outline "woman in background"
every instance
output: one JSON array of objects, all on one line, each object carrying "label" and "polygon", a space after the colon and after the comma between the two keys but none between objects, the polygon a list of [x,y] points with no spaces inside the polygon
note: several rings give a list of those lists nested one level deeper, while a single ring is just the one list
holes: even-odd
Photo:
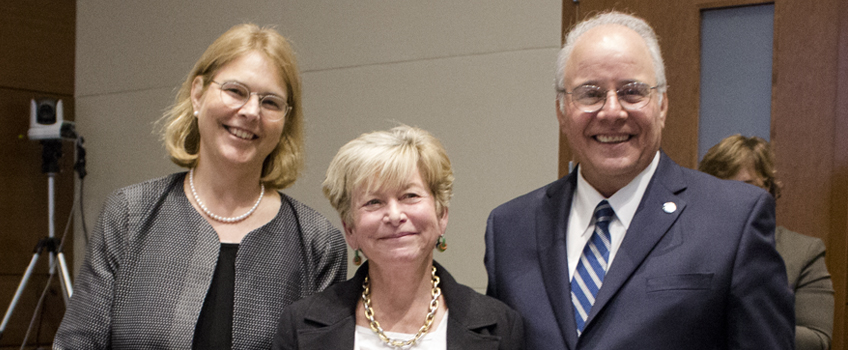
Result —
[{"label": "woman in background", "polygon": [[341,234],[322,215],[279,191],[294,183],[302,166],[302,120],[300,80],[294,55],[287,41],[274,30],[245,24],[232,27],[207,49],[181,86],[173,107],[162,118],[163,139],[173,162],[190,170],[127,187],[114,192],[105,202],[75,286],[75,292],[53,344],[56,349],[258,349],[269,348],[282,308],[345,278],[346,254]]},{"label": "woman in background", "polygon": [[428,349],[519,349],[523,347],[523,324],[519,315],[500,302],[457,283],[444,267],[433,260],[433,248],[446,249],[444,236],[448,220],[448,207],[454,178],[449,160],[440,142],[424,130],[400,125],[390,130],[364,134],[343,146],[330,164],[324,184],[324,193],[341,216],[348,245],[368,259],[350,280],[332,286],[323,292],[293,304],[282,315],[273,349]]},{"label": "woman in background", "polygon": [[[831,279],[825,264],[825,246],[820,239],[803,235],[778,226],[775,232],[776,248],[785,261],[789,284],[795,294],[796,334],[796,350],[826,350],[830,348],[833,327],[834,309],[834,292]],[[768,142],[758,137],[745,137],[737,134],[724,139],[710,149],[700,163],[699,170],[723,179],[739,180],[765,189],[777,199],[780,195],[780,185],[775,178],[774,158]]]}]

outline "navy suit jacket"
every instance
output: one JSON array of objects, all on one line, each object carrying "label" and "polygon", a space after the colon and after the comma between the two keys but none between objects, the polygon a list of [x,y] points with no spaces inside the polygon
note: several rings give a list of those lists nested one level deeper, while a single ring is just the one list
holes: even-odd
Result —
[{"label": "navy suit jacket", "polygon": [[[576,180],[577,172],[504,204],[492,211],[487,223],[485,263],[489,280],[487,292],[521,313],[525,320],[525,336],[527,349],[771,349],[794,349],[794,317],[792,292],[788,287],[784,265],[774,246],[774,200],[766,191],[741,182],[722,180],[677,165],[662,152],[659,165],[649,184],[623,241],[608,271],[581,336],[577,335],[571,298],[566,248],[566,229]],[[671,202],[677,209],[670,213],[663,210],[663,204]]]}]

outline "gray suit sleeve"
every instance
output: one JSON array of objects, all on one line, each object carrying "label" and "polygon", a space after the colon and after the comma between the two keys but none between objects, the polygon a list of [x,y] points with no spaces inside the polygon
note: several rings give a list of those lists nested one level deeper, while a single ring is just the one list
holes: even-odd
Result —
[{"label": "gray suit sleeve", "polygon": [[825,246],[821,240],[816,239],[811,245],[807,246],[800,263],[804,264],[795,286],[796,338],[796,350],[825,350],[830,349],[834,312],[834,292],[831,279],[825,264]]},{"label": "gray suit sleeve", "polygon": [[346,280],[347,268],[347,252],[343,234],[336,228],[320,213],[291,198],[286,196],[284,200],[289,202],[298,217],[307,251],[306,252],[312,265],[310,268],[313,285],[308,288],[304,289],[307,293],[304,297],[323,290],[333,284]]},{"label": "gray suit sleeve", "polygon": [[128,204],[122,192],[115,192],[106,201],[94,229],[93,234],[87,248],[86,256],[74,285],[74,292],[61,324],[56,334],[53,349],[106,349],[110,347],[111,319],[115,274],[120,262],[120,246],[128,228]]}]

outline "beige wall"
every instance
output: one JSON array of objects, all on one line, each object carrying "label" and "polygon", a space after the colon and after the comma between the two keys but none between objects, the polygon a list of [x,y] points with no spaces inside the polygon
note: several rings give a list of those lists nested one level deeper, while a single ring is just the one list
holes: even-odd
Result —
[{"label": "beige wall", "polygon": [[[503,202],[556,179],[558,131],[554,111],[553,70],[560,39],[561,3],[550,1],[388,1],[270,0],[247,3],[227,1],[157,1],[121,2],[101,0],[77,0],[76,113],[77,128],[87,141],[89,174],[85,185],[86,221],[92,229],[104,198],[117,188],[180,170],[168,161],[151,125],[171,102],[179,83],[206,47],[232,25],[247,21],[263,25],[273,25],[293,42],[302,71],[307,139],[307,168],[300,180],[285,192],[319,210],[339,226],[338,216],[321,194],[320,185],[328,163],[339,147],[362,132],[389,128],[398,122],[426,128],[443,141],[453,162],[456,180],[448,228],[449,251],[435,255],[461,282],[483,292],[486,284],[483,235],[488,212]],[[78,239],[75,247],[80,258],[84,243]]]}]

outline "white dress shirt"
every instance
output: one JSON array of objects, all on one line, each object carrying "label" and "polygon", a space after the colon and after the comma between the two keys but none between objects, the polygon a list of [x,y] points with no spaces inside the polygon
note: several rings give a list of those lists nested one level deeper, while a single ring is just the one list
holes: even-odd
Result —
[{"label": "white dress shirt", "polygon": [[651,163],[628,184],[619,190],[610,197],[606,198],[587,182],[582,174],[582,167],[578,167],[577,187],[574,193],[568,219],[567,236],[567,252],[569,272],[569,281],[573,275],[583,250],[589,240],[594,229],[594,210],[602,200],[607,199],[615,214],[609,226],[611,238],[611,248],[609,257],[608,268],[612,268],[614,259],[650,181],[657,168],[661,156],[658,150]]}]

